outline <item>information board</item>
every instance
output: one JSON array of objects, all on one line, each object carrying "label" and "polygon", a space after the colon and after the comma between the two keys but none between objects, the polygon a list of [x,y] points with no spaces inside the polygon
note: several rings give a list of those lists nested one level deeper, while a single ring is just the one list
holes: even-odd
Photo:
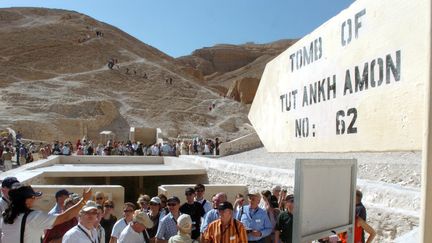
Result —
[{"label": "information board", "polygon": [[357,162],[356,160],[307,159],[296,159],[295,176],[295,184],[294,193],[295,197],[294,216],[293,242],[309,242],[323,238],[332,235],[332,231],[339,233],[352,229],[354,223],[355,201]]},{"label": "information board", "polygon": [[424,116],[424,84],[429,81],[429,27],[430,21],[427,1],[383,0],[357,0],[349,7],[297,42],[283,53],[267,64],[249,114],[249,118],[267,150],[271,152],[321,152],[382,151],[420,150],[422,145],[422,136]]}]

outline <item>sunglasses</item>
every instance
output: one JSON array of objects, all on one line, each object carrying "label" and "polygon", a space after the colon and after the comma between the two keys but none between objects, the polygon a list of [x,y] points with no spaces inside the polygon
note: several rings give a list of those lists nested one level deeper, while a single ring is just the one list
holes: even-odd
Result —
[{"label": "sunglasses", "polygon": [[167,206],[171,206],[172,207],[178,205],[175,203],[168,203]]},{"label": "sunglasses", "polygon": [[128,213],[129,212],[133,212],[135,210],[129,210],[131,209],[127,210],[123,210],[123,212]]},{"label": "sunglasses", "polygon": [[114,208],[114,206],[112,205],[104,205],[104,207],[109,208]]},{"label": "sunglasses", "polygon": [[101,197],[97,197],[96,200],[102,200],[104,198]]}]

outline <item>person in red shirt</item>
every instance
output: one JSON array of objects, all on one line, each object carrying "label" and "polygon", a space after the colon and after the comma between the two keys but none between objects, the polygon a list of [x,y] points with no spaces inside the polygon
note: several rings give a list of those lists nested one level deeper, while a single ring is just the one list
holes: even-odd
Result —
[{"label": "person in red shirt", "polygon": [[[357,216],[356,217],[354,231],[354,243],[362,243],[362,234],[363,230],[369,234],[369,236],[365,242],[367,243],[371,243],[375,237],[376,233],[374,229],[361,218]],[[346,232],[339,234],[339,238],[340,238],[342,243],[347,243],[348,238]]]}]

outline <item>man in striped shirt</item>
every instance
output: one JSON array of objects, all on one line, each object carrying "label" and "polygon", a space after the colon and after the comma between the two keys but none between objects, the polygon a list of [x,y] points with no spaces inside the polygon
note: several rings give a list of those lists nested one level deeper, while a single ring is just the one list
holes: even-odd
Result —
[{"label": "man in striped shirt", "polygon": [[233,218],[233,205],[229,202],[223,202],[218,205],[218,210],[220,218],[209,225],[207,229],[204,233],[203,239],[205,243],[244,243],[248,242],[246,230],[242,223],[237,220]]}]

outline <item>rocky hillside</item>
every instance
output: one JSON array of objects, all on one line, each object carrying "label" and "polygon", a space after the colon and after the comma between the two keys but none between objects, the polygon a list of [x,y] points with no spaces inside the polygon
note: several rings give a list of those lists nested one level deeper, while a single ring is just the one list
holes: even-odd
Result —
[{"label": "rocky hillside", "polygon": [[208,47],[196,50],[191,55],[177,58],[177,62],[184,66],[184,71],[194,76],[199,80],[209,85],[225,96],[229,97],[246,104],[251,104],[260,80],[265,67],[266,63],[294,44],[296,40],[281,40],[267,44],[257,44],[249,43],[242,45],[217,45],[213,47]]},{"label": "rocky hillside", "polygon": [[[74,140],[86,134],[89,138],[98,139],[100,130],[113,130],[119,139],[126,139],[130,126],[145,127],[160,127],[166,137],[175,137],[186,134],[195,134],[207,137],[219,136],[225,139],[241,136],[251,131],[247,118],[248,107],[232,99],[225,98],[211,86],[224,86],[228,80],[223,76],[238,71],[261,57],[235,58],[235,62],[225,65],[223,58],[213,62],[212,69],[195,76],[176,60],[114,27],[78,13],[62,10],[31,8],[0,9],[0,99],[0,123],[2,127],[10,127],[22,131],[25,137],[42,140]],[[108,60],[115,62],[112,70],[107,67]],[[201,53],[205,57],[205,49],[194,53]],[[227,50],[224,55],[230,55],[231,51]],[[206,77],[213,74],[211,79]],[[209,109],[214,104],[214,109]]]}]

